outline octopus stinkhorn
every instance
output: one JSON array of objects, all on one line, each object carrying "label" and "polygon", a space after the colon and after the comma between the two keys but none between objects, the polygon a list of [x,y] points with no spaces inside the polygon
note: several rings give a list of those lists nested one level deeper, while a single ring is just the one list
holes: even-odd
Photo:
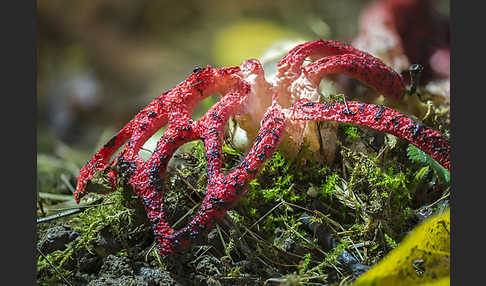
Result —
[{"label": "octopus stinkhorn", "polygon": [[[209,231],[238,201],[244,194],[250,181],[255,178],[266,160],[274,153],[288,128],[298,129],[300,122],[312,121],[329,121],[353,123],[384,131],[407,140],[429,154],[449,170],[450,142],[439,133],[418,123],[405,115],[383,106],[350,101],[346,103],[332,102],[316,102],[317,89],[322,77],[331,73],[341,73],[357,79],[387,97],[399,99],[404,95],[405,87],[402,76],[378,59],[367,53],[335,41],[318,40],[299,45],[290,51],[278,64],[278,71],[274,81],[266,82],[261,64],[256,60],[246,60],[239,66],[223,68],[196,68],[188,78],[158,97],[144,108],[98,151],[80,171],[75,196],[77,203],[88,192],[91,181],[98,173],[108,177],[114,191],[119,173],[124,177],[144,204],[148,218],[152,224],[159,254],[165,257],[180,249],[187,248],[192,240]],[[178,147],[187,142],[201,139],[205,145],[208,177],[206,193],[199,211],[188,225],[176,231],[167,223],[163,200],[163,184],[168,162]],[[222,145],[225,125],[231,116],[257,113],[257,108],[264,113],[259,130],[248,153],[235,169],[227,174],[223,173]],[[223,94],[222,98],[199,120],[193,121],[191,116],[198,102],[215,93]],[[137,155],[140,149],[154,133],[167,124],[167,128],[149,159],[145,161]],[[309,57],[317,60],[303,67],[303,61]],[[123,149],[111,163],[111,158],[123,144]]]}]

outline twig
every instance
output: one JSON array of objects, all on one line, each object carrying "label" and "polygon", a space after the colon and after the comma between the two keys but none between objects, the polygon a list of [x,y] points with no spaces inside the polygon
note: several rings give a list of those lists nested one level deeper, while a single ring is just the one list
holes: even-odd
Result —
[{"label": "twig", "polygon": [[[195,192],[198,197],[202,199],[202,198],[199,193],[199,190],[196,188],[184,178],[184,175],[180,169],[176,169],[179,175],[180,175],[180,179],[194,192]],[[187,198],[193,202],[195,204],[197,204],[197,202],[193,200],[190,196],[187,196]]]},{"label": "twig", "polygon": [[339,286],[344,285],[348,285],[345,283],[348,283],[348,280],[352,279],[353,276],[351,275],[344,277],[339,284]]},{"label": "twig", "polygon": [[342,95],[343,99],[346,110],[346,114],[350,114],[351,113],[348,107],[345,96],[344,95],[343,93]]},{"label": "twig", "polygon": [[281,201],[270,210],[264,215],[260,218],[248,228],[244,230],[246,231],[240,236],[239,240],[245,236],[249,229],[250,229],[260,222],[261,221],[268,215],[281,205],[284,204],[284,201]]},{"label": "twig", "polygon": [[[320,248],[319,247],[319,246],[312,242],[307,239],[303,236],[288,225],[287,224],[285,221],[284,223],[289,230],[290,230],[296,235],[314,247],[315,247],[316,250],[322,254],[327,257],[328,255],[328,253],[327,253]],[[329,263],[339,274],[343,275],[339,269],[333,263],[329,261]]]},{"label": "twig", "polygon": [[77,207],[56,208],[50,209],[48,210],[52,212],[59,211],[65,211],[69,210],[86,209],[93,207],[105,205],[111,205],[115,203],[113,202],[107,202],[109,203],[92,204],[79,206]]},{"label": "twig", "polygon": [[100,198],[91,203],[90,205],[82,206],[76,208],[60,213],[50,216],[42,218],[37,219],[37,224],[43,223],[46,222],[64,217],[82,212],[83,211],[88,208],[98,205],[99,203],[103,201],[103,198]]},{"label": "twig", "polygon": [[221,231],[221,228],[217,223],[216,227],[218,234],[219,237],[223,246],[224,250],[226,251],[227,247],[226,243],[224,239]]},{"label": "twig", "polygon": [[364,241],[364,242],[353,244],[351,245],[356,248],[360,248],[362,247],[371,245],[373,243],[370,241]]},{"label": "twig", "polygon": [[142,147],[139,149],[147,152],[148,152],[152,154],[153,152],[153,151]]},{"label": "twig", "polygon": [[427,208],[430,208],[434,206],[440,202],[441,201],[445,199],[450,196],[450,190],[449,192],[450,187],[448,187],[444,195],[440,198],[434,202],[428,205]]},{"label": "twig", "polygon": [[147,252],[146,251],[145,258],[145,262],[149,263],[148,262],[148,257],[151,252],[155,249],[156,243],[155,241]]},{"label": "twig", "polygon": [[178,220],[174,223],[172,227],[174,228],[185,218],[189,215],[192,214],[195,209],[200,206],[200,202],[199,204],[196,204]]},{"label": "twig", "polygon": [[60,213],[50,216],[42,218],[37,219],[37,224],[38,224],[50,221],[64,217],[79,213],[83,211],[83,209],[82,208],[78,208],[76,209],[68,210],[68,211]]},{"label": "twig", "polygon": [[336,232],[336,235],[341,236],[343,236],[355,233],[360,232],[360,230],[347,230],[349,231]]},{"label": "twig", "polygon": [[199,255],[198,255],[196,259],[193,260],[196,260],[198,259],[210,250],[213,249],[217,249],[210,245],[208,246],[201,246],[197,252],[198,252],[205,247],[206,249]]},{"label": "twig", "polygon": [[351,245],[357,253],[361,260],[360,261],[361,264],[364,260],[363,256],[361,254],[358,250],[355,243],[348,237],[347,236],[347,240],[351,243]]}]

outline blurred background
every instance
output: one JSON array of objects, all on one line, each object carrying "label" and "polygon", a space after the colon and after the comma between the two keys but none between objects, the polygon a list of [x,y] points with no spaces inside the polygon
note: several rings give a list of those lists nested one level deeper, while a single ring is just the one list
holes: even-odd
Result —
[{"label": "blurred background", "polygon": [[[349,43],[357,35],[359,11],[370,1],[364,0],[343,1],[335,0],[293,0],[201,1],[190,0],[186,1],[118,1],[96,0],[86,1],[38,0],[37,31],[38,48],[37,63],[37,127],[38,175],[39,184],[46,193],[50,191],[48,187],[69,189],[68,184],[57,182],[59,177],[48,168],[57,167],[68,172],[64,177],[73,184],[80,167],[89,159],[93,152],[134,116],[140,110],[156,97],[186,78],[196,66],[212,65],[216,67],[238,65],[245,59],[261,57],[264,51],[276,41],[284,39],[313,40],[321,38],[339,40]],[[449,1],[437,1],[437,7],[442,14],[449,15]]]}]

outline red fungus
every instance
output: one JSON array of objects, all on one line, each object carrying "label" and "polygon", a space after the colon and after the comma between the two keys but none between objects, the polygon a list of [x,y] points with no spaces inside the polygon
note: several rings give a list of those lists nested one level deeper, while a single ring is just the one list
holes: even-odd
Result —
[{"label": "red fungus", "polygon": [[[281,61],[275,83],[269,83],[264,80],[263,69],[257,60],[244,61],[241,66],[217,69],[209,67],[196,69],[187,79],[155,99],[99,150],[80,171],[75,196],[77,203],[87,192],[87,186],[97,171],[107,173],[114,190],[119,171],[143,202],[149,219],[153,224],[159,254],[165,257],[178,250],[189,246],[190,241],[213,228],[226,212],[234,207],[245,192],[250,181],[255,177],[265,162],[276,150],[285,132],[285,126],[291,122],[307,120],[329,120],[359,124],[390,133],[407,140],[429,154],[449,170],[449,142],[438,133],[387,107],[357,102],[339,103],[313,102],[302,98],[283,109],[278,100],[282,93],[303,92],[316,92],[320,79],[328,73],[344,73],[361,81],[387,96],[397,99],[401,98],[405,90],[402,77],[378,59],[368,54],[337,42],[319,40],[297,46]],[[202,204],[197,214],[188,225],[177,231],[171,228],[165,217],[162,188],[168,162],[178,147],[185,143],[200,139],[204,142],[208,170],[208,185]],[[226,175],[222,171],[222,145],[225,125],[231,115],[248,113],[251,95],[259,92],[271,93],[271,104],[266,108],[259,132],[248,154],[235,170]],[[194,122],[190,117],[198,102],[216,92],[224,95],[200,120]],[[139,150],[152,135],[166,124],[167,128],[149,159],[145,162],[138,154]],[[302,66],[306,57],[324,57],[311,64]],[[109,162],[114,153],[125,143],[125,147],[113,162]]]}]

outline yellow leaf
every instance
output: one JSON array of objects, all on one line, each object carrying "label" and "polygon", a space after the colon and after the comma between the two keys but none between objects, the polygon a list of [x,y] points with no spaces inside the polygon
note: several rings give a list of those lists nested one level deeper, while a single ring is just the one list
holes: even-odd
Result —
[{"label": "yellow leaf", "polygon": [[374,285],[414,285],[429,286],[450,285],[450,211],[448,210],[441,214],[428,219],[416,227],[402,242],[398,247],[393,250],[381,261],[358,279],[354,284],[355,286]]}]

